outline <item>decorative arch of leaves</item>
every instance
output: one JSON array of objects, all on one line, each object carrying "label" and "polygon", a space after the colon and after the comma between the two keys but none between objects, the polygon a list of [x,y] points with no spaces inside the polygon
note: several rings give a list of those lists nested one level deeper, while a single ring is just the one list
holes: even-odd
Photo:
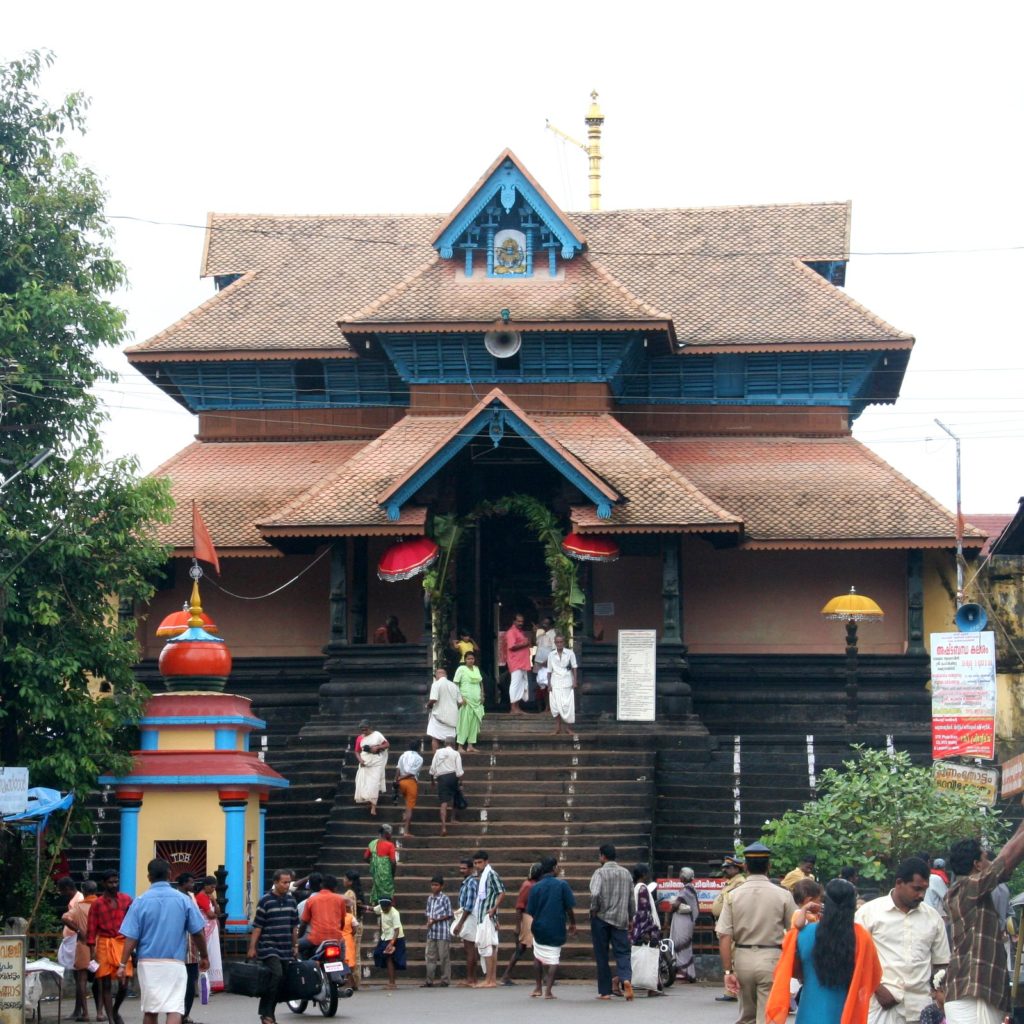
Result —
[{"label": "decorative arch of leaves", "polygon": [[453,626],[452,613],[454,602],[450,569],[459,549],[469,534],[483,519],[495,516],[519,515],[543,545],[545,563],[551,575],[553,617],[558,630],[571,639],[576,610],[586,602],[578,580],[577,564],[563,552],[561,545],[564,538],[561,522],[555,514],[538,499],[525,494],[513,494],[494,501],[483,501],[465,515],[437,515],[433,517],[429,533],[441,549],[440,557],[423,578],[423,586],[430,600],[434,664],[444,664],[448,648],[448,637]]}]

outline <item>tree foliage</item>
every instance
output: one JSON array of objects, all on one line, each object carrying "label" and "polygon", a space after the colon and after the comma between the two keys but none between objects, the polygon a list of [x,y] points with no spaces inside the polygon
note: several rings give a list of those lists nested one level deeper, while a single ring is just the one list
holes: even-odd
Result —
[{"label": "tree foliage", "polygon": [[945,852],[956,838],[985,835],[992,843],[1004,838],[1006,829],[997,812],[981,807],[971,794],[938,789],[930,767],[915,766],[907,752],[889,753],[854,745],[855,757],[843,762],[843,770],[827,769],[820,777],[818,798],[765,824],[762,839],[773,851],[773,863],[781,870],[790,870],[808,851],[817,855],[816,872],[819,878],[834,878],[844,864],[858,866],[863,876],[876,881],[889,880],[900,861],[920,851]]},{"label": "tree foliage", "polygon": [[[84,98],[73,94],[54,107],[38,95],[41,74],[52,58],[35,53],[0,67],[0,458],[0,722],[0,763],[29,766],[30,784],[88,793],[101,770],[125,768],[129,739],[125,721],[135,717],[146,694],[131,670],[138,657],[133,619],[119,619],[117,600],[146,601],[167,555],[151,526],[168,515],[170,500],[164,483],[139,477],[135,460],[104,461],[100,431],[103,414],[92,386],[115,377],[96,360],[97,350],[126,341],[125,316],[106,296],[125,281],[124,269],[112,254],[98,178],[66,148],[65,137],[83,130]],[[88,683],[107,680],[115,699],[94,700]],[[52,448],[53,455],[33,469],[32,462]]]}]

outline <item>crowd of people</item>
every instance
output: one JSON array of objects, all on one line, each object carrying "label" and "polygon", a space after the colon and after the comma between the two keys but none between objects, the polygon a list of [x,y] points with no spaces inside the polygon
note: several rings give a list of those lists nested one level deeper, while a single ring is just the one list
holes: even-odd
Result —
[{"label": "crowd of people", "polygon": [[739,998],[739,1024],[783,1024],[794,1010],[799,1024],[1002,1024],[1010,1008],[1011,953],[1007,936],[1009,901],[1008,878],[1024,857],[1024,822],[995,857],[974,837],[953,842],[948,858],[934,860],[926,853],[907,858],[897,867],[891,891],[866,902],[858,896],[856,870],[851,867],[823,885],[814,876],[814,855],[809,855],[777,884],[770,879],[771,852],[759,842],[745,848],[743,863],[729,858],[727,888],[716,903],[717,929],[726,991],[719,999]]},{"label": "crowd of people", "polygon": [[[799,1024],[1002,1024],[1009,1010],[1008,877],[1024,859],[1024,822],[996,856],[970,836],[952,844],[947,859],[934,861],[926,853],[903,860],[889,892],[866,902],[858,893],[856,869],[849,868],[823,885],[816,877],[813,854],[777,882],[771,875],[771,851],[758,842],[722,860],[726,883],[713,906],[726,991],[717,998],[739,1000],[739,1024],[784,1024],[792,1013]],[[377,924],[370,957],[394,988],[399,972],[409,970],[404,919],[422,913],[425,933],[423,988],[514,986],[514,969],[527,955],[533,960],[533,997],[551,1000],[564,945],[577,934],[576,898],[553,855],[532,865],[517,891],[512,928],[498,918],[508,890],[484,849],[457,861],[457,886],[435,873],[425,893],[396,895],[398,857],[390,826],[384,824],[363,853],[371,889],[365,900],[359,871],[299,878],[281,868],[256,908],[247,952],[280,981],[286,961],[308,955],[325,939],[341,939],[356,985],[361,974],[364,917]],[[107,871],[97,884],[59,880],[60,895],[67,898],[65,946],[76,974],[75,1021],[89,1021],[89,983],[99,1021],[122,1024],[121,1008],[133,970],[137,970],[145,1024],[166,1012],[169,1024],[187,1024],[199,974],[220,978],[215,879],[180,876],[172,885],[168,862],[156,858],[148,864],[150,889],[135,900],[120,892],[117,872]],[[647,864],[629,870],[617,862],[616,848],[608,843],[597,850],[598,866],[589,880],[589,921],[599,1000],[660,994],[662,978],[648,973],[667,930],[673,942],[677,981],[696,981],[692,939],[699,908],[691,869],[684,868],[659,920],[659,897]],[[280,987],[272,984],[259,1003],[260,1024],[275,1024]],[[456,982],[452,947],[463,950],[464,968]],[[511,950],[505,970],[498,976],[501,945]]]}]

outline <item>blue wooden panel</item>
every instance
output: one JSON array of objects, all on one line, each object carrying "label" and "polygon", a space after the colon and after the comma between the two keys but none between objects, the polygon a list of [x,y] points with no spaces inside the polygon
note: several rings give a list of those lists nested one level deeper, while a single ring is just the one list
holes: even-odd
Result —
[{"label": "blue wooden panel", "polygon": [[322,362],[323,390],[319,388],[308,364],[316,361],[243,361],[228,363],[169,364],[160,369],[177,387],[193,411],[240,409],[331,408],[404,405],[408,403],[408,388],[384,360],[352,359]]},{"label": "blue wooden panel", "polygon": [[638,341],[637,332],[603,332],[525,333],[517,359],[496,359],[485,349],[482,335],[478,333],[431,335],[410,334],[379,336],[380,343],[403,381],[417,384],[464,383],[471,379],[475,383],[526,382],[607,381],[620,371],[622,361],[630,347]]},{"label": "blue wooden panel", "polygon": [[649,358],[625,375],[623,389],[615,394],[626,403],[785,405],[848,405],[855,400],[880,355],[861,352],[828,352],[824,353],[779,353],[723,354],[688,357],[661,356]]}]

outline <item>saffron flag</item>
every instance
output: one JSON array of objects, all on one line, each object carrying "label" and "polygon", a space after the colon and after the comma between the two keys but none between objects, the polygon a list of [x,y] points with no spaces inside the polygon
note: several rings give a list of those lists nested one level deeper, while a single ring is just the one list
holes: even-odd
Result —
[{"label": "saffron flag", "polygon": [[194,557],[213,566],[214,570],[219,574],[220,572],[219,559],[210,534],[200,513],[197,503],[193,499],[193,535]]}]

